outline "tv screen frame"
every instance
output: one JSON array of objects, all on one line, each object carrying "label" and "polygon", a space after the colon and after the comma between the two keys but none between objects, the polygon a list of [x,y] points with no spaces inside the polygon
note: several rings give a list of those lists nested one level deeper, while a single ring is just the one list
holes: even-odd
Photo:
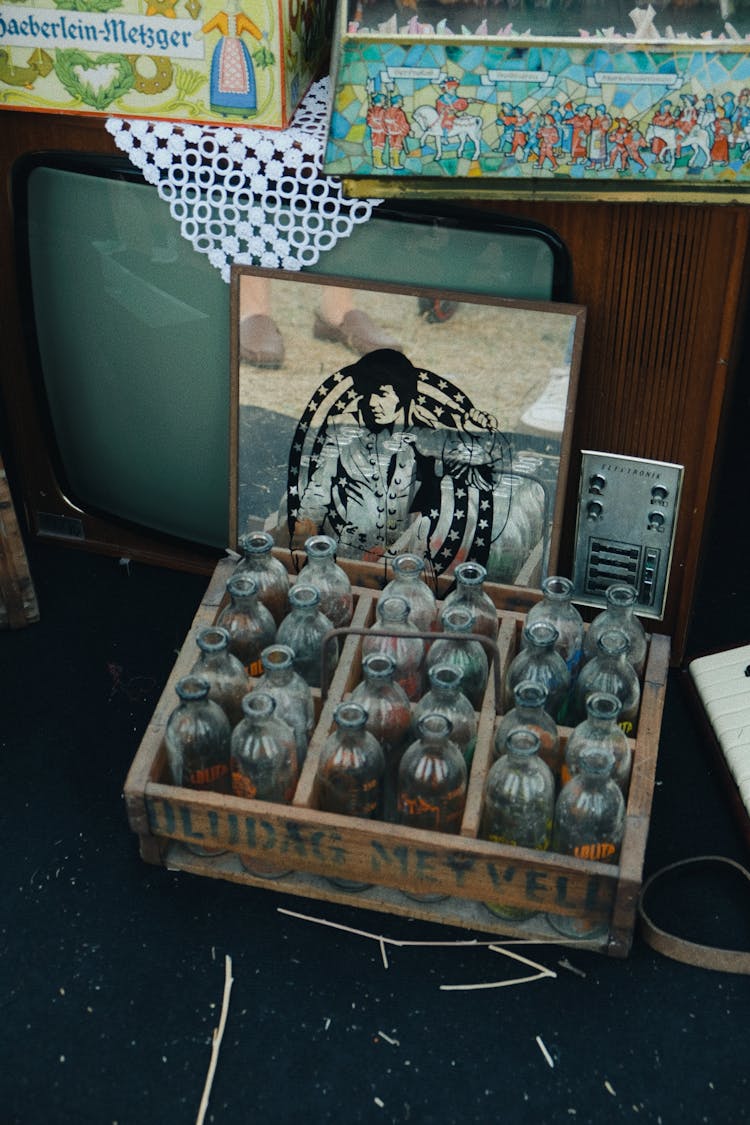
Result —
[{"label": "tv screen frame", "polygon": [[[14,250],[13,275],[18,311],[18,369],[2,379],[3,402],[0,413],[4,447],[10,455],[10,471],[20,496],[27,532],[34,540],[60,542],[79,548],[207,573],[229,543],[229,520],[226,544],[181,537],[107,510],[76,494],[66,475],[54,430],[44,384],[31,283],[26,202],[29,178],[36,169],[49,167],[142,185],[146,182],[125,156],[73,146],[66,148],[44,148],[18,153],[8,163]],[[490,240],[508,232],[541,239],[548,248],[553,262],[548,300],[570,300],[572,287],[571,259],[563,242],[550,228],[537,222],[437,203],[387,202],[376,208],[367,233],[356,229],[354,237],[369,238],[383,221],[465,230]],[[222,499],[228,507],[230,490],[229,426],[230,422],[229,287],[215,270],[216,285],[226,291],[227,360],[224,381],[226,400],[226,483]],[[367,262],[373,256],[365,251],[357,258],[355,240],[345,247],[340,243],[339,268],[351,272],[353,261]],[[324,255],[315,270],[324,271],[333,255]],[[385,281],[402,279],[397,269],[392,276],[377,277]],[[19,376],[25,387],[19,396]]]}]

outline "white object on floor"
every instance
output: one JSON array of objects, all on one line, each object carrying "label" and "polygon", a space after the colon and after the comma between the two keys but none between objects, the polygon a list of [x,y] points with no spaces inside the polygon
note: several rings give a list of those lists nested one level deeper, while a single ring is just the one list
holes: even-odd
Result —
[{"label": "white object on floor", "polygon": [[750,812],[750,644],[695,659],[689,665],[689,672],[707,716],[746,809]]}]

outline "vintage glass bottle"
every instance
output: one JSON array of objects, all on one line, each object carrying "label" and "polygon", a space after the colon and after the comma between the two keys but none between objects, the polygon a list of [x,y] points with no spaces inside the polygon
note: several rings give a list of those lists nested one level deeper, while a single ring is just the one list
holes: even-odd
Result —
[{"label": "vintage glass bottle", "polygon": [[230,637],[229,650],[241,661],[249,676],[258,677],[262,674],[261,651],[275,640],[276,625],[270,610],[259,600],[257,583],[251,575],[233,573],[226,586],[229,601],[220,612],[215,623],[226,629]]},{"label": "vintage glass bottle", "polygon": [[477,739],[478,722],[474,708],[462,689],[463,675],[461,668],[457,664],[441,663],[429,668],[428,675],[429,689],[414,706],[412,714],[411,736],[414,741],[418,736],[418,724],[422,716],[431,712],[445,716],[451,722],[451,740],[457,744],[463,755],[468,768],[471,764]]},{"label": "vintage glass bottle", "polygon": [[378,740],[384,753],[386,769],[385,775],[384,814],[386,820],[392,820],[395,812],[395,790],[399,763],[409,737],[411,720],[411,706],[405,691],[394,679],[396,667],[393,657],[387,653],[374,653],[365,656],[362,662],[362,679],[352,692],[350,699],[364,708],[367,714],[366,728]]},{"label": "vintage glass bottle", "polygon": [[245,668],[241,661],[230,652],[230,635],[222,626],[202,626],[196,637],[199,654],[190,671],[208,680],[210,687],[210,698],[223,707],[232,728],[242,719],[242,700],[249,690],[250,682]]},{"label": "vintage glass bottle", "polygon": [[[290,725],[278,716],[275,699],[267,692],[255,690],[243,698],[243,718],[232,733],[230,742],[232,791],[235,796],[247,799],[289,804],[293,797],[299,774],[295,735]],[[240,860],[248,871],[266,877],[275,878],[290,873],[271,859],[265,859],[262,850],[260,854],[240,853]]]},{"label": "vintage glass bottle", "polygon": [[473,615],[467,607],[458,605],[445,610],[442,616],[442,631],[450,635],[436,639],[430,646],[426,662],[427,671],[439,664],[451,664],[459,668],[462,674],[462,690],[477,711],[481,708],[489,673],[489,660],[484,645],[473,634]]},{"label": "vintage glass bottle", "polygon": [[410,609],[409,620],[418,632],[428,632],[434,629],[438,612],[436,597],[431,589],[424,580],[425,561],[416,554],[403,553],[392,560],[393,577],[386,585],[380,595],[380,600],[393,596],[405,597]]},{"label": "vintage glass bottle", "polygon": [[424,668],[426,645],[422,638],[412,635],[417,631],[410,621],[410,605],[401,595],[392,595],[386,598],[380,598],[376,605],[376,620],[361,644],[363,657],[375,652],[385,652],[393,658],[396,666],[394,674],[395,681],[400,684],[411,701],[418,699],[422,693],[425,673]]},{"label": "vintage glass bottle", "polygon": [[513,691],[522,680],[530,680],[540,683],[547,691],[545,709],[557,724],[563,722],[567,712],[570,690],[570,673],[565,661],[556,649],[558,631],[554,625],[546,621],[538,621],[523,628],[523,646],[510,663],[506,675],[504,705],[507,711],[514,706]]},{"label": "vintage glass bottle", "polygon": [[[334,728],[324,744],[316,770],[317,805],[322,811],[371,819],[380,819],[383,811],[385,783],[385,756],[377,738],[366,729],[367,715],[361,704],[345,700],[337,706],[334,712]],[[329,882],[345,890],[358,891],[364,889],[371,884],[343,876],[329,876]]]},{"label": "vintage glass bottle", "polygon": [[[611,751],[602,747],[592,747],[580,755],[579,770],[563,788],[558,798],[554,817],[551,847],[553,851],[581,859],[614,864],[618,862],[624,830],[625,816],[625,803],[621,790],[613,778],[614,758]],[[547,913],[549,924],[559,933],[569,938],[597,938],[606,934],[606,925],[573,916]]]},{"label": "vintage glass bottle", "polygon": [[502,716],[496,729],[493,747],[495,757],[499,759],[505,752],[506,739],[512,730],[519,728],[530,730],[535,733],[539,740],[539,756],[551,770],[558,785],[561,779],[562,753],[558,726],[545,709],[547,697],[547,689],[541,681],[521,680],[513,689],[513,707]]},{"label": "vintage glass bottle", "polygon": [[252,686],[252,690],[265,691],[276,700],[276,715],[290,725],[295,734],[298,762],[300,769],[306,758],[308,743],[314,727],[314,704],[311,686],[294,670],[294,651],[288,646],[275,643],[262,650],[261,657],[263,673]]},{"label": "vintage glass bottle", "polygon": [[258,588],[258,598],[270,611],[278,627],[286,613],[288,607],[289,575],[282,562],[272,554],[274,543],[271,535],[264,531],[253,531],[240,536],[238,543],[242,555],[235,569],[235,573],[249,573],[255,578]]},{"label": "vintage glass bottle", "polygon": [[346,573],[336,562],[336,542],[331,536],[320,534],[308,537],[304,545],[308,562],[301,573],[301,581],[314,587],[320,592],[320,610],[331,622],[335,628],[343,628],[350,624],[353,611],[353,595],[351,583]]},{"label": "vintage glass bottle", "polygon": [[[541,586],[543,597],[528,611],[526,626],[542,620],[550,622],[558,630],[558,638],[555,647],[567,664],[571,678],[571,685],[575,684],[582,658],[584,638],[584,623],[579,611],[572,602],[573,584],[570,579],[560,576],[549,576],[543,580]],[[526,643],[525,636],[522,645]]]},{"label": "vintage glass bottle", "polygon": [[473,632],[485,635],[494,640],[498,630],[498,610],[484,588],[487,571],[481,564],[470,561],[458,564],[454,572],[456,586],[445,598],[439,614],[438,627],[442,630],[442,619],[446,611],[454,606],[459,605],[469,609],[473,616]]},{"label": "vintage glass bottle", "polygon": [[544,472],[544,463],[540,456],[528,453],[524,453],[514,458],[514,468],[520,480],[524,501],[524,508],[527,514],[531,528],[532,543],[536,544],[543,536],[548,520],[546,491],[542,479]]},{"label": "vintage glass bottle", "polygon": [[[517,728],[507,733],[504,754],[494,762],[488,774],[484,792],[480,833],[481,838],[503,844],[546,851],[550,844],[555,802],[555,780],[551,770],[539,756],[540,740],[532,729]],[[494,902],[485,904],[491,912],[503,918],[519,921],[534,917],[538,910]]]},{"label": "vintage glass bottle", "polygon": [[614,760],[613,776],[625,796],[627,795],[632,763],[632,751],[627,737],[618,724],[621,708],[620,700],[613,694],[598,691],[589,694],[586,700],[586,718],[573,729],[568,739],[562,773],[563,784],[579,771],[580,756],[594,746],[604,747],[612,752]]},{"label": "vintage glass bottle", "polygon": [[640,702],[640,683],[635,670],[628,660],[628,637],[622,629],[610,628],[601,633],[597,642],[597,654],[583,666],[579,675],[574,697],[575,701],[574,714],[576,723],[586,718],[586,699],[592,691],[613,693],[620,700],[621,710],[618,722],[628,736],[635,730]]},{"label": "vintage glass bottle", "polygon": [[486,566],[489,578],[494,582],[512,584],[521,570],[528,557],[527,543],[531,537],[531,531],[509,481],[502,477],[493,489],[493,499],[495,510],[495,517],[491,531],[492,541]]},{"label": "vintage glass bottle", "polygon": [[385,763],[383,751],[376,737],[367,730],[367,713],[361,705],[350,700],[345,700],[337,706],[334,712],[334,729],[325,742],[317,767],[317,783],[318,805],[323,811],[374,819],[381,817]]},{"label": "vintage glass bottle", "polygon": [[[290,588],[289,595],[290,610],[277,630],[276,641],[291,648],[294,653],[294,670],[312,687],[321,687],[321,662],[323,658],[323,639],[332,628],[331,621],[319,610],[320,594],[314,586],[299,582]],[[338,660],[338,642],[334,637],[325,646],[325,666],[326,684],[330,679]]]},{"label": "vintage glass bottle", "polygon": [[[407,748],[402,758],[398,774],[396,817],[397,822],[407,827],[452,834],[459,833],[465,806],[468,774],[466,763],[459,747],[452,741],[450,721],[443,715],[428,712],[420,718],[418,725],[418,739]],[[448,896],[441,892],[432,892],[406,891],[416,901],[438,901]]]},{"label": "vintage glass bottle", "polygon": [[509,487],[511,494],[511,517],[518,523],[526,558],[529,554],[537,541],[534,527],[536,512],[530,511],[529,494],[526,479],[514,472],[503,475],[503,480]]},{"label": "vintage glass bottle", "polygon": [[[186,788],[226,793],[230,792],[230,723],[223,708],[209,698],[209,682],[204,678],[191,674],[178,680],[176,690],[179,702],[168,718],[165,730],[165,742],[168,765],[172,783]],[[221,854],[225,849],[205,847],[196,843],[185,843],[188,849],[199,855]]]},{"label": "vintage glass bottle", "polygon": [[647,651],[647,639],[645,629],[635,613],[635,606],[637,594],[635,588],[625,583],[614,583],[607,588],[605,595],[607,607],[595,617],[588,629],[584,641],[584,660],[589,660],[597,654],[597,640],[605,630],[612,627],[620,628],[625,632],[629,639],[628,659],[635,669],[640,680],[643,676]]}]

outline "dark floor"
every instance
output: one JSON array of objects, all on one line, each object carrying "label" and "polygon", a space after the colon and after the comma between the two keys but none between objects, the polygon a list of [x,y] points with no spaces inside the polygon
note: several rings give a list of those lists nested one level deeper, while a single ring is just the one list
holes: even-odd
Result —
[{"label": "dark floor", "polygon": [[[746,1050],[750,979],[688,968],[653,953],[638,936],[626,962],[561,948],[526,951],[558,976],[497,991],[442,991],[439,985],[508,979],[525,971],[483,949],[437,948],[391,950],[387,970],[376,942],[292,919],[277,910],[282,905],[398,939],[466,938],[467,934],[146,866],[126,822],[121,790],[130,763],[206,584],[204,578],[29,543],[29,559],[41,609],[40,623],[2,635],[2,801],[6,860],[2,868],[2,1063],[0,1067],[0,1125],[179,1125],[196,1121],[222,998],[225,954],[231,955],[235,982],[206,1121],[483,1123],[635,1121],[645,1123],[750,1122],[750,1084]],[[674,670],[668,685],[646,871],[691,855],[713,853],[747,862],[746,851]],[[743,550],[719,506],[689,644],[693,653],[750,638],[750,580]],[[661,899],[661,919],[697,940],[748,947],[750,927],[746,887],[715,873],[684,880]],[[744,454],[744,442],[732,439],[721,480],[732,480]],[[741,436],[743,417],[739,410],[732,426]]]}]

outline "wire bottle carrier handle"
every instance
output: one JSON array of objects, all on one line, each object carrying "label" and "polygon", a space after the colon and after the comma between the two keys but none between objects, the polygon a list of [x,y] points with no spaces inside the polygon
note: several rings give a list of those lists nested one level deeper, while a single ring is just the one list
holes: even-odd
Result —
[{"label": "wire bottle carrier handle", "polygon": [[[327,663],[325,657],[328,644],[340,636],[360,636],[364,637],[373,635],[373,630],[368,626],[361,627],[351,626],[331,629],[324,635],[321,646],[321,697],[324,702],[329,688]],[[498,715],[502,713],[500,662],[500,654],[497,642],[483,634],[466,634],[466,638],[480,642],[488,653],[492,663],[495,693],[495,710]],[[397,630],[380,630],[374,635],[381,636],[404,636],[410,639],[420,639],[431,642],[442,639],[456,639],[457,633],[430,631],[411,631],[404,633]]]}]

